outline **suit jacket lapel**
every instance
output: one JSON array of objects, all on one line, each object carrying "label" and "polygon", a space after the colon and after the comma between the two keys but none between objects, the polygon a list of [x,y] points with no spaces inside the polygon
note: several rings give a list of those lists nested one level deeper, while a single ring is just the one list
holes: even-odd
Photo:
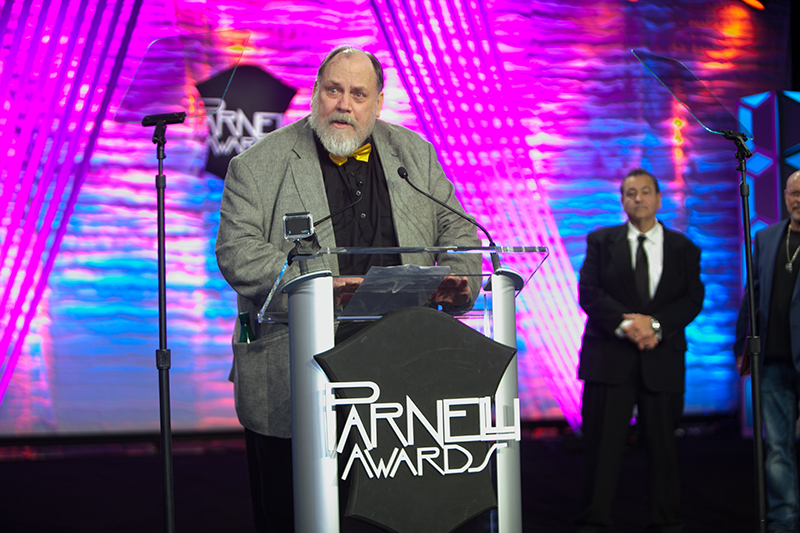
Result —
[{"label": "suit jacket lapel", "polygon": [[634,273],[631,261],[631,252],[627,237],[627,224],[623,224],[614,231],[611,236],[610,252],[616,269],[621,274],[621,282],[626,288],[630,296],[630,303],[637,303],[636,308],[640,303],[640,298],[636,286]]},{"label": "suit jacket lapel", "polygon": [[[289,169],[300,198],[305,210],[313,214],[316,221],[330,214],[328,202],[318,154],[311,127],[305,118],[306,123],[298,136],[292,149],[297,157],[289,161]],[[327,222],[320,225],[316,230],[319,244],[323,247],[336,247],[332,224]],[[337,261],[332,260],[330,256],[324,256],[325,264],[337,274],[338,269],[333,266]]]},{"label": "suit jacket lapel", "polygon": [[[783,242],[783,235],[788,225],[788,218],[785,224],[781,224],[778,230],[773,233],[770,238],[765,240],[761,253],[764,258],[763,264],[765,269],[761,274],[763,281],[761,285],[761,291],[767,290],[771,292],[774,274],[775,264],[778,254],[779,247]],[[796,285],[795,291],[798,289]],[[762,313],[766,310],[762,309]]]},{"label": "suit jacket lapel", "polygon": [[398,168],[403,166],[413,172],[409,167],[410,163],[401,160],[399,147],[393,141],[390,130],[380,121],[376,121],[375,128],[372,135],[379,152],[379,156],[389,192],[392,209],[392,214],[399,246],[418,246],[423,245],[415,235],[419,236],[419,229],[416,225],[419,213],[425,202],[431,202],[421,194],[413,190],[409,184],[399,177]]}]

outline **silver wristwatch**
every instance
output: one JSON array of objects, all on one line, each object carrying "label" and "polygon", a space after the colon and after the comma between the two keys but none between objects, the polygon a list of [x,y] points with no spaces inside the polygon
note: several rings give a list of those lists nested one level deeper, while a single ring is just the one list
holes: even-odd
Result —
[{"label": "silver wristwatch", "polygon": [[662,331],[660,322],[655,318],[651,317],[650,325],[653,330],[656,337],[660,342],[662,339]]}]

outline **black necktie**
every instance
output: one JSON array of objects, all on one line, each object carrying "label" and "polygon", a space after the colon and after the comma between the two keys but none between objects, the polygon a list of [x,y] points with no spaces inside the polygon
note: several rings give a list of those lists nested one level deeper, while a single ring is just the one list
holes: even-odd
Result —
[{"label": "black necktie", "polygon": [[635,277],[636,285],[638,291],[643,305],[647,305],[650,301],[649,286],[648,263],[647,257],[645,253],[643,243],[646,238],[642,233],[638,237],[638,245],[636,255]]}]

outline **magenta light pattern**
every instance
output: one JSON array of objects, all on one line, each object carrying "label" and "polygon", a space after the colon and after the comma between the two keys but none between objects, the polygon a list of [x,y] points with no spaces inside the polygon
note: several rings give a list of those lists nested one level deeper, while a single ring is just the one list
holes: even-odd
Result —
[{"label": "magenta light pattern", "polygon": [[[423,0],[400,2],[374,0],[372,3],[402,81],[418,117],[421,130],[436,147],[446,172],[455,181],[468,213],[475,213],[498,244],[545,245],[550,251],[549,257],[517,300],[520,357],[518,366],[522,384],[541,377],[564,417],[576,430],[580,422],[580,383],[576,378],[577,355],[583,320],[576,302],[576,280],[560,238],[545,195],[534,176],[526,138],[531,132],[522,125],[518,110],[519,95],[509,84],[485,6],[476,2]],[[539,258],[508,255],[504,258],[507,267],[528,275]],[[523,386],[521,390],[522,416],[531,419],[537,415],[537,404],[530,395],[533,391]]]},{"label": "magenta light pattern", "polygon": [[[703,277],[707,287],[705,309],[688,331],[687,413],[726,412],[737,407],[739,382],[731,363],[732,324],[740,295],[738,199],[733,147],[701,130],[640,67],[628,50],[639,48],[683,60],[731,110],[740,96],[787,88],[788,0],[775,1],[762,13],[731,0],[518,2],[512,1],[298,1],[80,0],[64,1],[6,1],[0,9],[0,173],[0,277],[3,294],[0,408],[0,435],[57,434],[158,430],[158,394],[154,352],[158,344],[154,174],[157,169],[151,129],[111,121],[149,43],[156,38],[242,28],[253,33],[242,63],[258,65],[298,91],[285,117],[285,124],[307,115],[316,66],[332,47],[347,42],[374,51],[387,68],[386,103],[381,118],[412,128],[433,142],[466,207],[489,229],[498,243],[546,245],[552,253],[519,299],[520,395],[526,420],[563,418],[578,427],[581,383],[575,377],[583,318],[577,303],[577,272],[583,259],[585,235],[597,226],[622,222],[617,181],[629,167],[644,166],[660,177],[664,194],[663,221],[687,234],[703,248]],[[177,431],[237,428],[228,374],[235,296],[218,273],[213,252],[222,182],[205,173],[207,127],[201,119],[167,129],[167,289],[173,420]],[[508,267],[529,273],[532,263],[507,256]]]},{"label": "magenta light pattern", "polygon": [[[124,2],[4,2],[0,18],[2,74],[0,78],[0,136],[2,142],[0,211],[2,215],[0,257],[0,308],[3,331],[0,341],[0,400],[6,395],[33,321],[48,322],[47,307],[40,304],[94,149],[122,60],[133,26],[130,7],[125,9]],[[24,367],[29,376],[36,376],[19,406],[20,415],[14,419],[23,425],[11,428],[21,432],[31,429],[27,423],[57,429],[46,377],[49,367],[45,355],[34,349],[29,352]],[[25,385],[24,372],[18,381]]]}]

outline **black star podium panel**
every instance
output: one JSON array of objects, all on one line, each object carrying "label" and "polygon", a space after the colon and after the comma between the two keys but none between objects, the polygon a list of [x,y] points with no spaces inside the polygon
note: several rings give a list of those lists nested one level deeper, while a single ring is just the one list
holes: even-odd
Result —
[{"label": "black star podium panel", "polygon": [[[480,426],[491,422],[487,397],[493,398],[502,377],[516,350],[486,337],[444,313],[425,307],[409,307],[390,313],[353,336],[315,358],[332,382],[374,382],[380,389],[376,412],[396,414],[391,423],[380,415],[374,425],[370,423],[371,405],[340,405],[337,417],[340,430],[347,428],[346,444],[339,457],[340,476],[346,473],[349,489],[345,515],[397,533],[448,532],[497,505],[489,459],[493,450],[491,443],[480,440]],[[338,398],[364,398],[365,392],[359,389],[338,389]]]}]

